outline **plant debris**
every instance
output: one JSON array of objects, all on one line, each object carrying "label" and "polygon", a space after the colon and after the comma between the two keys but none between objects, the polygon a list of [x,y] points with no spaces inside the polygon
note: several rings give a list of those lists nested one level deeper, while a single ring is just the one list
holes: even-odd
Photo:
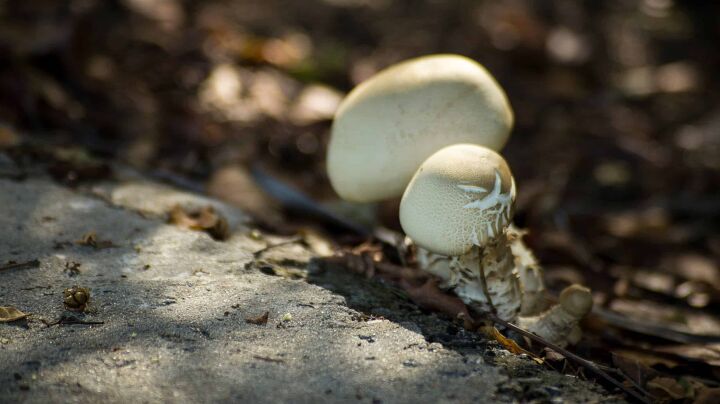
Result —
[{"label": "plant debris", "polygon": [[35,268],[40,265],[40,261],[36,259],[28,261],[19,263],[14,261],[9,261],[4,265],[0,266],[0,271],[6,270],[19,269],[24,269]]},{"label": "plant debris", "polygon": [[259,325],[263,325],[267,324],[269,317],[269,312],[267,311],[262,314],[258,316],[245,318],[245,322],[251,324]]},{"label": "plant debris", "polygon": [[82,272],[80,268],[82,264],[78,262],[72,261],[67,261],[64,266],[63,271],[69,275],[67,276],[73,277],[78,275]]},{"label": "plant debris", "polygon": [[79,312],[84,312],[87,308],[90,301],[90,292],[89,288],[81,287],[77,286],[73,286],[73,287],[65,289],[63,293],[64,297],[64,305],[67,310]]},{"label": "plant debris", "polygon": [[12,322],[24,319],[30,315],[21,311],[14,307],[10,306],[0,306],[0,323]]},{"label": "plant debris", "polygon": [[105,323],[103,321],[99,321],[85,320],[74,315],[63,314],[57,321],[51,323],[49,322],[43,321],[46,326],[61,325],[100,325]]},{"label": "plant debris", "polygon": [[209,234],[213,239],[221,241],[227,240],[230,236],[230,229],[227,221],[222,215],[215,211],[215,208],[209,205],[198,209],[187,209],[179,205],[175,205],[171,210],[169,214],[169,223],[192,230],[203,231]]},{"label": "plant debris", "polygon": [[48,172],[55,180],[63,183],[69,186],[76,186],[82,182],[103,180],[109,178],[112,174],[112,170],[108,164],[92,157],[84,150],[80,148],[73,148],[65,149],[60,148],[53,150],[50,156],[52,160],[48,168]]},{"label": "plant debris", "polygon": [[115,247],[112,241],[108,240],[101,240],[97,237],[96,232],[92,231],[83,235],[80,239],[75,241],[76,245],[88,246],[92,247],[96,249],[102,249]]}]

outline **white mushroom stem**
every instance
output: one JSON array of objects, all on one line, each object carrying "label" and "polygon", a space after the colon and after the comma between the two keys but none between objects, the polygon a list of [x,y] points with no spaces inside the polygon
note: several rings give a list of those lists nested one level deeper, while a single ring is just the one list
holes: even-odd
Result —
[{"label": "white mushroom stem", "polygon": [[[481,247],[474,247],[470,252],[459,257],[456,261],[458,266],[457,270],[475,274],[477,278],[463,277],[467,285],[461,285],[457,288],[458,294],[463,300],[467,299],[483,305],[482,309],[493,311],[502,319],[513,322],[517,318],[520,308],[522,299],[519,281],[514,269],[514,258],[507,239],[503,233],[493,241],[488,243]],[[478,294],[477,285],[481,286],[480,294]]]},{"label": "white mushroom stem", "polygon": [[[451,289],[467,304],[479,310],[495,310],[498,316],[508,321],[514,322],[551,342],[564,346],[577,343],[583,335],[578,323],[590,311],[592,304],[590,290],[577,285],[566,288],[561,295],[559,304],[548,310],[542,269],[533,254],[522,241],[523,232],[511,225],[505,233],[504,242],[492,243],[482,248],[475,247],[468,253],[460,256],[450,257],[432,253],[422,248],[417,248],[417,260],[421,269],[434,275],[442,280],[441,287]],[[485,276],[484,282],[480,275],[481,265]]]},{"label": "white mushroom stem", "polygon": [[560,296],[559,304],[553,307],[547,311],[537,316],[525,317],[520,317],[517,325],[545,339],[563,347],[569,344],[574,344],[578,342],[582,335],[578,324],[582,318],[589,313],[592,308],[592,298],[590,290],[579,285],[572,285],[563,290]]},{"label": "white mushroom stem", "polygon": [[502,319],[512,322],[516,321],[522,300],[519,281],[514,271],[515,264],[513,254],[506,237],[504,234],[481,247],[475,246],[469,252],[459,256],[449,257],[431,253],[418,247],[418,263],[422,269],[439,277],[443,282],[442,287],[451,289],[468,305],[480,311],[493,311]]},{"label": "white mushroom stem", "polygon": [[515,263],[515,270],[518,274],[522,293],[522,301],[520,311],[520,316],[532,316],[540,314],[547,308],[546,291],[544,283],[544,276],[543,271],[533,253],[525,244],[522,239],[524,232],[511,225],[508,230],[508,236]]}]

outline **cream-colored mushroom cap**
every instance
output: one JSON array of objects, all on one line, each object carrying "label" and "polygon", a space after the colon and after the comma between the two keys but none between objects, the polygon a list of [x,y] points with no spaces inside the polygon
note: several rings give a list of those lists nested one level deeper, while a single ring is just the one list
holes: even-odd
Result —
[{"label": "cream-colored mushroom cap", "polygon": [[420,164],[434,152],[448,145],[462,143],[480,144],[495,150],[501,149],[507,141],[513,122],[513,115],[505,93],[485,68],[468,58],[456,55],[434,55],[409,60],[387,68],[358,86],[343,100],[335,115],[327,158],[328,175],[335,191],[344,199],[357,202],[370,202],[400,196]]},{"label": "cream-colored mushroom cap", "polygon": [[570,285],[562,291],[559,297],[559,304],[569,313],[577,318],[582,318],[592,310],[593,303],[591,291],[587,288],[577,284]]},{"label": "cream-colored mushroom cap", "polygon": [[422,163],[407,187],[400,203],[400,222],[407,235],[420,246],[438,254],[454,256],[466,253],[475,245],[482,245],[503,233],[511,221],[515,192],[515,183],[508,165],[499,154],[485,147],[459,143],[439,150]]}]

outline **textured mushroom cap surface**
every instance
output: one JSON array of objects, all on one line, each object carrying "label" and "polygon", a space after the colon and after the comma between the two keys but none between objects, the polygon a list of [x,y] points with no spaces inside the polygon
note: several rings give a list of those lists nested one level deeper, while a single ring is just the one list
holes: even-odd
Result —
[{"label": "textured mushroom cap surface", "polygon": [[327,158],[327,170],[333,188],[343,199],[359,202],[370,202],[400,196],[419,165],[434,152],[448,145],[462,143],[480,144],[495,150],[501,149],[507,141],[513,122],[513,114],[504,92],[487,70],[473,60],[457,55],[434,55],[409,60],[387,68],[358,86],[343,100],[335,115]]},{"label": "textured mushroom cap surface", "polygon": [[510,223],[515,195],[515,186],[510,169],[504,159],[497,153],[485,147],[461,143],[441,149],[424,161],[411,180],[402,198],[400,206],[400,222],[407,235],[420,246],[438,254],[453,256],[464,254],[475,245],[482,245],[502,233]]}]

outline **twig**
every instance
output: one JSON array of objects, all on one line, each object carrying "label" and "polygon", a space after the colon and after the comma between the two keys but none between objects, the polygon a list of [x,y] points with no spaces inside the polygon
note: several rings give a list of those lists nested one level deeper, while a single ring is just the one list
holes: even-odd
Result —
[{"label": "twig", "polygon": [[302,237],[295,237],[290,239],[280,242],[274,244],[270,244],[252,253],[254,258],[256,259],[266,252],[272,249],[286,245],[303,242],[304,241]]},{"label": "twig", "polygon": [[35,259],[30,261],[19,263],[9,263],[0,267],[0,271],[4,270],[19,269],[25,269],[34,268],[40,265],[40,261],[37,259]]},{"label": "twig", "polygon": [[253,358],[267,362],[276,363],[285,363],[284,360],[271,358],[269,357],[257,355],[253,355]]},{"label": "twig", "polygon": [[267,193],[282,204],[287,209],[295,211],[308,217],[313,218],[331,226],[349,231],[362,236],[370,236],[370,231],[362,226],[331,211],[303,193],[276,178],[261,168],[259,164],[256,164],[251,167],[251,174],[256,183]]},{"label": "twig", "polygon": [[[551,349],[578,364],[583,368],[588,369],[603,379],[607,381],[641,403],[650,404],[650,401],[636,392],[627,388],[603,370],[600,366],[569,351],[534,334],[500,318],[494,313],[483,313],[487,319],[497,324],[509,329]],[[383,262],[377,262],[373,264],[383,272],[399,279],[401,285],[408,291],[407,278],[409,274],[411,278],[418,278],[424,275],[421,271],[415,271],[409,268]],[[470,318],[470,323],[477,323],[476,319]],[[481,277],[485,275],[481,267]],[[645,394],[645,390],[639,389]]]},{"label": "twig", "polygon": [[530,339],[551,349],[591,371],[603,379],[620,389],[627,394],[640,402],[650,404],[650,401],[645,398],[634,391],[629,389],[612,377],[593,362],[583,358],[563,348],[513,324],[502,319],[491,313],[485,313],[490,320],[504,327],[520,334]]},{"label": "twig", "polygon": [[47,323],[43,321],[47,326],[60,325],[101,325],[105,323],[102,321],[89,321],[83,320],[73,316],[66,315],[62,315],[58,321],[51,323]]}]

